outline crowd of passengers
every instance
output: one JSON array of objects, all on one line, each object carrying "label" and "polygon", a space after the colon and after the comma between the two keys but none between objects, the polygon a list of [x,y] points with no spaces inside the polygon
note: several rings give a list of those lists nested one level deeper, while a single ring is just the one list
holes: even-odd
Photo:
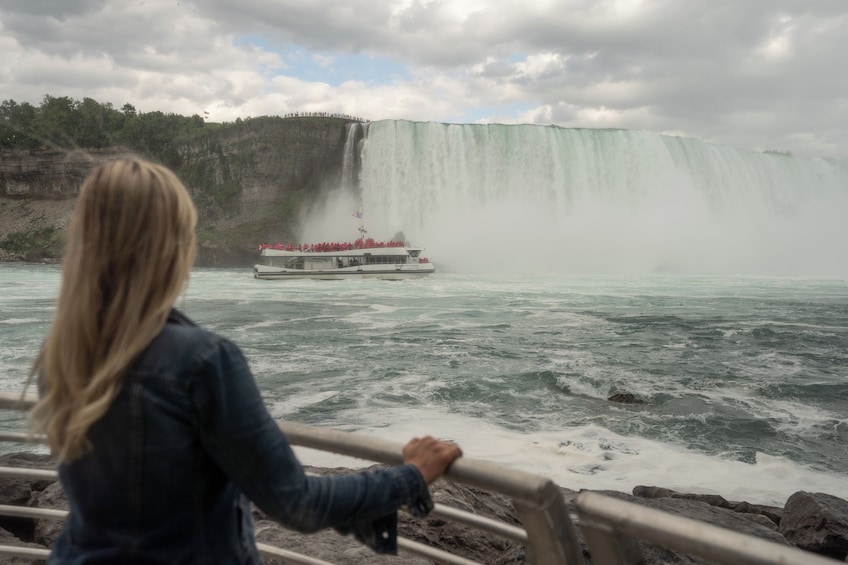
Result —
[{"label": "crowd of passengers", "polygon": [[337,242],[329,243],[326,242],[313,244],[294,244],[288,243],[284,244],[280,243],[274,244],[262,243],[259,248],[260,252],[265,249],[270,249],[291,251],[312,252],[345,251],[353,249],[379,248],[394,247],[404,247],[404,243],[399,241],[378,242],[371,238],[364,239],[359,237],[355,242],[351,243],[346,242],[342,243]]}]

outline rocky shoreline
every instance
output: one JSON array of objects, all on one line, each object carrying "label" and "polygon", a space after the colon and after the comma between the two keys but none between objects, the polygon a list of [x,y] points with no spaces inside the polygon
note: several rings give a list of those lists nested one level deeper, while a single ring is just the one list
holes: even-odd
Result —
[{"label": "rocky shoreline", "polygon": [[[842,561],[848,557],[848,501],[823,493],[798,492],[789,497],[783,508],[729,501],[719,495],[685,494],[654,486],[637,486],[631,494],[612,491],[598,491],[613,497],[816,553]],[[405,537],[487,565],[518,565],[526,562],[524,548],[520,544],[434,517],[418,520],[400,512],[399,533]],[[353,565],[401,563],[416,565],[430,564],[429,560],[404,554],[399,557],[379,556],[349,537],[343,537],[332,531],[304,535],[282,528],[255,509],[256,540],[260,542],[307,554],[312,557],[341,565]],[[430,489],[436,502],[520,526],[516,512],[508,498],[478,489],[440,480]],[[59,484],[54,481],[2,478],[0,482],[0,504],[52,509],[67,509],[67,504]],[[62,521],[0,516],[0,544],[42,548],[50,547],[62,528]],[[655,545],[639,542],[645,564],[707,563]],[[14,467],[53,468],[50,457],[23,452],[0,455],[0,466]],[[563,495],[573,515],[577,492],[562,487]],[[40,562],[18,557],[0,557],[0,565]],[[347,472],[351,470],[307,467],[310,472],[321,474]],[[586,563],[591,563],[591,556],[578,527],[578,535]],[[265,559],[267,565],[281,565],[283,560]]]}]

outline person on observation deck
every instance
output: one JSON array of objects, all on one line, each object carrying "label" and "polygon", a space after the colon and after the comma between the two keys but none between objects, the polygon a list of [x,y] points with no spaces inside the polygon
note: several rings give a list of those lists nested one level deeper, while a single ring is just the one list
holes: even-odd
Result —
[{"label": "person on observation deck", "polygon": [[143,563],[260,563],[255,543],[249,500],[278,522],[305,533],[330,527],[355,536],[378,552],[395,553],[397,509],[405,505],[414,516],[425,516],[433,506],[427,489],[462,452],[456,445],[427,436],[410,440],[403,449],[401,465],[374,471],[326,477],[307,476],[283,433],[268,412],[242,352],[232,342],[198,326],[173,306],[186,284],[195,256],[196,210],[186,189],[170,169],[134,157],[99,165],[84,181],[70,222],[55,317],[29,376],[38,378],[39,399],[30,416],[34,431],[43,432],[59,464],[59,476],[71,508],[63,530],[54,544],[48,564]]}]

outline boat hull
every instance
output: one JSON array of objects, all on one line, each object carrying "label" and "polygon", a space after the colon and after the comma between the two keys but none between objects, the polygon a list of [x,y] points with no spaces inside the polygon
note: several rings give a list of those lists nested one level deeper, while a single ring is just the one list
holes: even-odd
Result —
[{"label": "boat hull", "polygon": [[290,269],[259,264],[254,266],[254,278],[272,280],[299,279],[338,280],[349,279],[365,279],[402,280],[419,278],[435,273],[435,268],[433,264],[428,263],[424,264],[382,265],[364,265],[356,267],[347,267],[323,270]]}]

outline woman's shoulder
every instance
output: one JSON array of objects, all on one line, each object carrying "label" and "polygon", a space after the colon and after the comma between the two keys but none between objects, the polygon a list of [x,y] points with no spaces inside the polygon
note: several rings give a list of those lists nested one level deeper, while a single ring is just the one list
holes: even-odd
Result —
[{"label": "woman's shoulder", "polygon": [[187,316],[178,310],[172,309],[164,326],[159,334],[152,342],[147,349],[148,359],[167,359],[171,363],[177,362],[182,365],[202,362],[204,358],[217,354],[221,349],[238,351],[237,347],[227,339],[198,325]]},{"label": "woman's shoulder", "polygon": [[214,342],[224,340],[223,337],[200,326],[186,315],[173,307],[161,332],[166,337],[172,340],[183,340],[207,342]]}]

